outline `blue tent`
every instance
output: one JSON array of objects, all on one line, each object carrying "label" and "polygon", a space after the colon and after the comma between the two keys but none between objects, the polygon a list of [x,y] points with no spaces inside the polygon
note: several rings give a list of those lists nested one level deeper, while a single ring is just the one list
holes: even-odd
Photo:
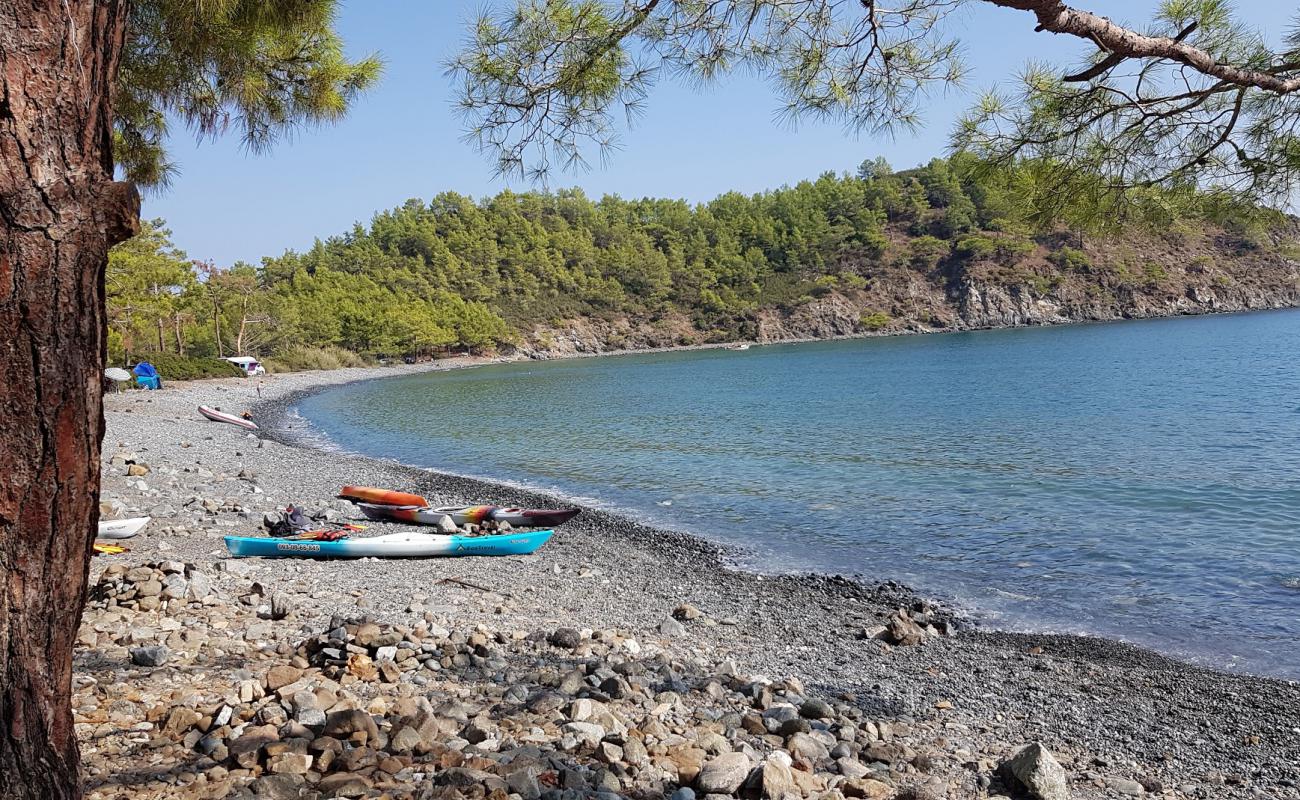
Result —
[{"label": "blue tent", "polygon": [[161,389],[161,383],[160,376],[155,367],[148,362],[140,362],[134,367],[132,371],[136,378],[138,385],[144,388],[151,389]]}]

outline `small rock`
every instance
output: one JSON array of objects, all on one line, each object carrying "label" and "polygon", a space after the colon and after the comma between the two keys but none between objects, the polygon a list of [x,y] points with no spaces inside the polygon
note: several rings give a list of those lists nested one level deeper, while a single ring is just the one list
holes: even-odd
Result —
[{"label": "small rock", "polygon": [[1106,782],[1109,788],[1123,795],[1134,797],[1145,795],[1145,790],[1141,783],[1134,780],[1123,778],[1108,778]]},{"label": "small rock", "polygon": [[659,633],[666,636],[678,637],[685,636],[687,632],[686,627],[676,619],[668,618],[661,622],[658,627]]},{"label": "small rock", "polygon": [[161,666],[166,663],[170,655],[169,649],[163,645],[153,645],[131,648],[129,652],[132,662],[137,666],[156,667]]}]

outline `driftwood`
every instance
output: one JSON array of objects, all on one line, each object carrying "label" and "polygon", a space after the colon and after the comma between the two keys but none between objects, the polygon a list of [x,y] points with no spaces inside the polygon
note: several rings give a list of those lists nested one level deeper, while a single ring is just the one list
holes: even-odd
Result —
[{"label": "driftwood", "polygon": [[441,583],[450,583],[455,584],[487,593],[499,594],[503,597],[510,598],[510,594],[486,587],[455,577],[445,577],[438,582]]}]

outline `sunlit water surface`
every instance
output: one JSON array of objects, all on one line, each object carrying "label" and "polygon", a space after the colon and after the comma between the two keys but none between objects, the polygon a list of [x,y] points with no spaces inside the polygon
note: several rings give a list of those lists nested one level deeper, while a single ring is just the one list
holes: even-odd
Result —
[{"label": "sunlit water surface", "polygon": [[1286,312],[759,347],[741,352],[711,350],[502,365],[360,383],[329,390],[301,401],[299,411],[324,435],[345,449],[419,465],[540,487],[740,547],[746,566],[765,571],[824,571],[903,580],[929,593],[959,601],[1005,628],[1095,633],[1116,637],[1208,665],[1300,679],[1300,312]]}]

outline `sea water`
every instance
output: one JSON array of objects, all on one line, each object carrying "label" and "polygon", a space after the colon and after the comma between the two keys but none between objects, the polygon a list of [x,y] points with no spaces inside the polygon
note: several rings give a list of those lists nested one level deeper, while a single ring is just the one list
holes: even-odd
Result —
[{"label": "sea water", "polygon": [[1100,634],[1212,666],[1300,679],[1300,311],[765,346],[742,351],[702,350],[498,365],[366,382],[329,390],[301,401],[299,412],[342,448],[426,467],[535,486],[733,545],[745,567],[770,572],[828,572],[904,580],[924,592],[953,600],[1002,628]]}]

